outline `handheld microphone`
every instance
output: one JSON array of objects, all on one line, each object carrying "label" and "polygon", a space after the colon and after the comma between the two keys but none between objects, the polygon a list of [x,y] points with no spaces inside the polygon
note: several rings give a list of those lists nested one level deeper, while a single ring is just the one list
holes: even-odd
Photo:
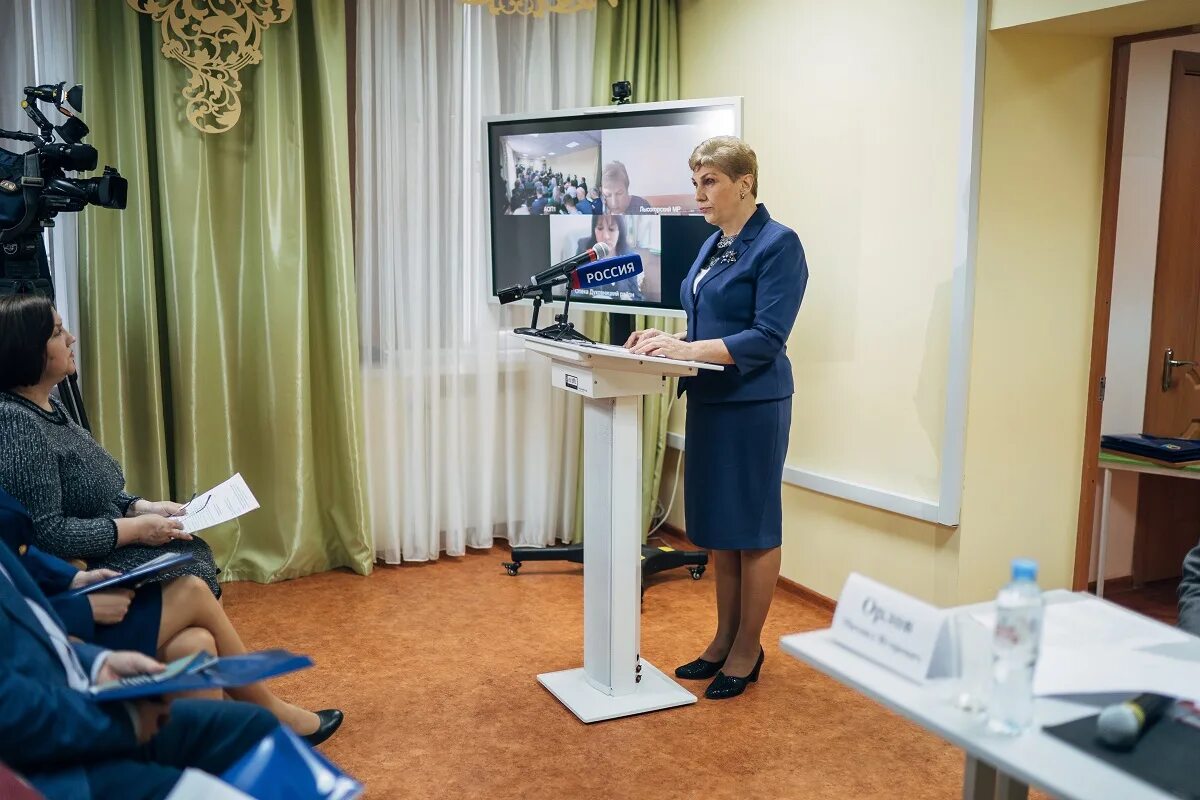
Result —
[{"label": "handheld microphone", "polygon": [[1131,749],[1137,741],[1175,702],[1174,698],[1145,692],[1129,701],[1104,707],[1097,720],[1097,733],[1100,741],[1111,748],[1124,750]]},{"label": "handheld microphone", "polygon": [[515,285],[498,291],[497,296],[500,303],[505,304],[541,295],[546,287],[565,283],[580,265],[605,258],[612,252],[608,245],[598,241],[594,246],[582,253],[565,260],[531,277],[529,285]]},{"label": "handheld microphone", "polygon": [[598,242],[593,246],[584,252],[556,264],[530,277],[530,284],[535,286],[544,284],[557,277],[570,275],[575,269],[584,264],[608,257],[611,253],[611,249],[605,242]]},{"label": "handheld microphone", "polygon": [[610,284],[642,274],[643,266],[640,254],[633,253],[604,259],[580,266],[570,274],[570,289],[589,289]]}]

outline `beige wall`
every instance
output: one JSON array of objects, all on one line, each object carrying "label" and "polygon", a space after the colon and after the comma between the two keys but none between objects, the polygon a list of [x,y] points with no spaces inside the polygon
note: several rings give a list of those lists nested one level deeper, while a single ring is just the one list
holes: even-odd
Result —
[{"label": "beige wall", "polygon": [[[822,0],[765,0],[736,8],[717,0],[682,0],[680,21],[682,94],[686,97],[744,96],[744,136],[757,150],[762,167],[761,198],[775,217],[798,230],[812,270],[807,296],[788,347],[798,379],[788,465],[898,493],[938,501],[956,212],[965,12],[961,0],[900,4],[882,0],[829,3]],[[956,597],[954,530],[785,485],[784,575],[828,596],[836,596],[848,572],[858,570],[920,595],[950,601]],[[712,54],[727,51],[730,42],[750,43],[739,51],[739,69]],[[680,408],[670,428],[681,433]]]},{"label": "beige wall", "polygon": [[[963,3],[899,4],[877,0],[767,0],[735,9],[718,0],[684,0],[681,4],[681,70],[684,97],[744,95],[746,136],[764,163],[763,199],[775,215],[798,230],[808,250],[813,279],[789,348],[798,380],[790,463],[828,458],[838,445],[826,434],[845,411],[891,420],[932,414],[928,393],[943,398],[945,371],[926,373],[935,380],[921,388],[921,370],[944,349],[948,318],[938,315],[942,251],[952,243],[954,200],[943,193],[958,158],[957,124],[961,94]],[[1004,582],[1008,559],[1025,554],[1042,562],[1045,586],[1069,586],[1074,551],[1106,118],[1110,42],[1098,37],[1049,36],[1021,31],[989,34],[978,260],[962,526],[946,528],[784,485],[784,576],[832,597],[852,569],[942,604],[988,597]],[[849,364],[870,366],[877,351],[899,358],[907,374],[890,383],[863,372],[853,393],[828,377]],[[910,463],[888,462],[889,473],[928,488],[931,463],[916,447]],[[896,275],[914,275],[922,292],[903,292],[892,305],[872,301],[874,283],[898,291]],[[747,42],[739,69],[712,54],[728,51],[730,42]],[[953,72],[953,81],[927,79],[931,65]],[[924,181],[897,182],[901,169],[928,174]],[[908,220],[921,245],[893,223]],[[873,249],[890,236],[890,258]],[[913,135],[909,125],[928,131],[927,143]],[[845,209],[857,209],[848,225]]]},{"label": "beige wall", "polygon": [[1072,579],[1088,382],[1112,41],[1097,37],[1053,35],[1013,30],[988,35],[979,234],[962,527],[958,572],[961,598],[991,595],[1005,579],[1007,559],[1020,554],[1038,559],[1045,587],[1069,587]]},{"label": "beige wall", "polygon": [[[745,136],[760,156],[760,198],[778,220],[798,230],[812,271],[805,300],[788,347],[798,372],[788,466],[933,503],[938,501],[958,192],[960,99],[962,92],[964,6],[962,0],[926,0],[917,4],[878,0],[761,0],[742,7],[718,0],[683,0],[680,19],[682,92],[685,97],[743,95]],[[734,42],[745,42],[734,59],[719,56]]]},{"label": "beige wall", "polygon": [[546,163],[551,172],[559,172],[565,176],[573,175],[587,180],[589,188],[596,186],[597,175],[598,171],[599,152],[597,148],[591,148],[546,157]]}]

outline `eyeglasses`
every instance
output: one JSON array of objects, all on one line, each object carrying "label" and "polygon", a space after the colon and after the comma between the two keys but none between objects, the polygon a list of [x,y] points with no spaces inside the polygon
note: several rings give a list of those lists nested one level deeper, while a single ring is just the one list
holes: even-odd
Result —
[{"label": "eyeglasses", "polygon": [[182,507],[179,511],[171,515],[172,517],[181,516],[189,512],[195,514],[203,511],[211,499],[211,494],[206,495],[198,508],[193,509],[189,509],[190,504],[197,498],[197,493],[193,493],[190,499]]}]

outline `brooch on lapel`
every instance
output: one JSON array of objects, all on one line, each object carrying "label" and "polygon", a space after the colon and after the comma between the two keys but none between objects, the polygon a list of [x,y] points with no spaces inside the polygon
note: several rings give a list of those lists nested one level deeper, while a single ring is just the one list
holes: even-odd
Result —
[{"label": "brooch on lapel", "polygon": [[739,256],[732,246],[737,237],[734,235],[720,238],[717,243],[717,252],[712,259],[711,264],[713,267],[724,264],[733,264]]}]

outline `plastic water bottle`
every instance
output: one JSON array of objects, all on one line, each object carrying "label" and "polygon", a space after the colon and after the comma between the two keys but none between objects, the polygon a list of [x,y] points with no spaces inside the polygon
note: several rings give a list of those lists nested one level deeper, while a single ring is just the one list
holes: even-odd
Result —
[{"label": "plastic water bottle", "polygon": [[993,640],[992,690],[988,714],[988,727],[991,731],[1008,735],[1019,735],[1033,724],[1033,679],[1038,655],[1044,609],[1042,594],[1036,582],[1037,563],[1028,559],[1015,559],[1012,563],[1012,581],[999,592],[995,604],[996,619]]}]

